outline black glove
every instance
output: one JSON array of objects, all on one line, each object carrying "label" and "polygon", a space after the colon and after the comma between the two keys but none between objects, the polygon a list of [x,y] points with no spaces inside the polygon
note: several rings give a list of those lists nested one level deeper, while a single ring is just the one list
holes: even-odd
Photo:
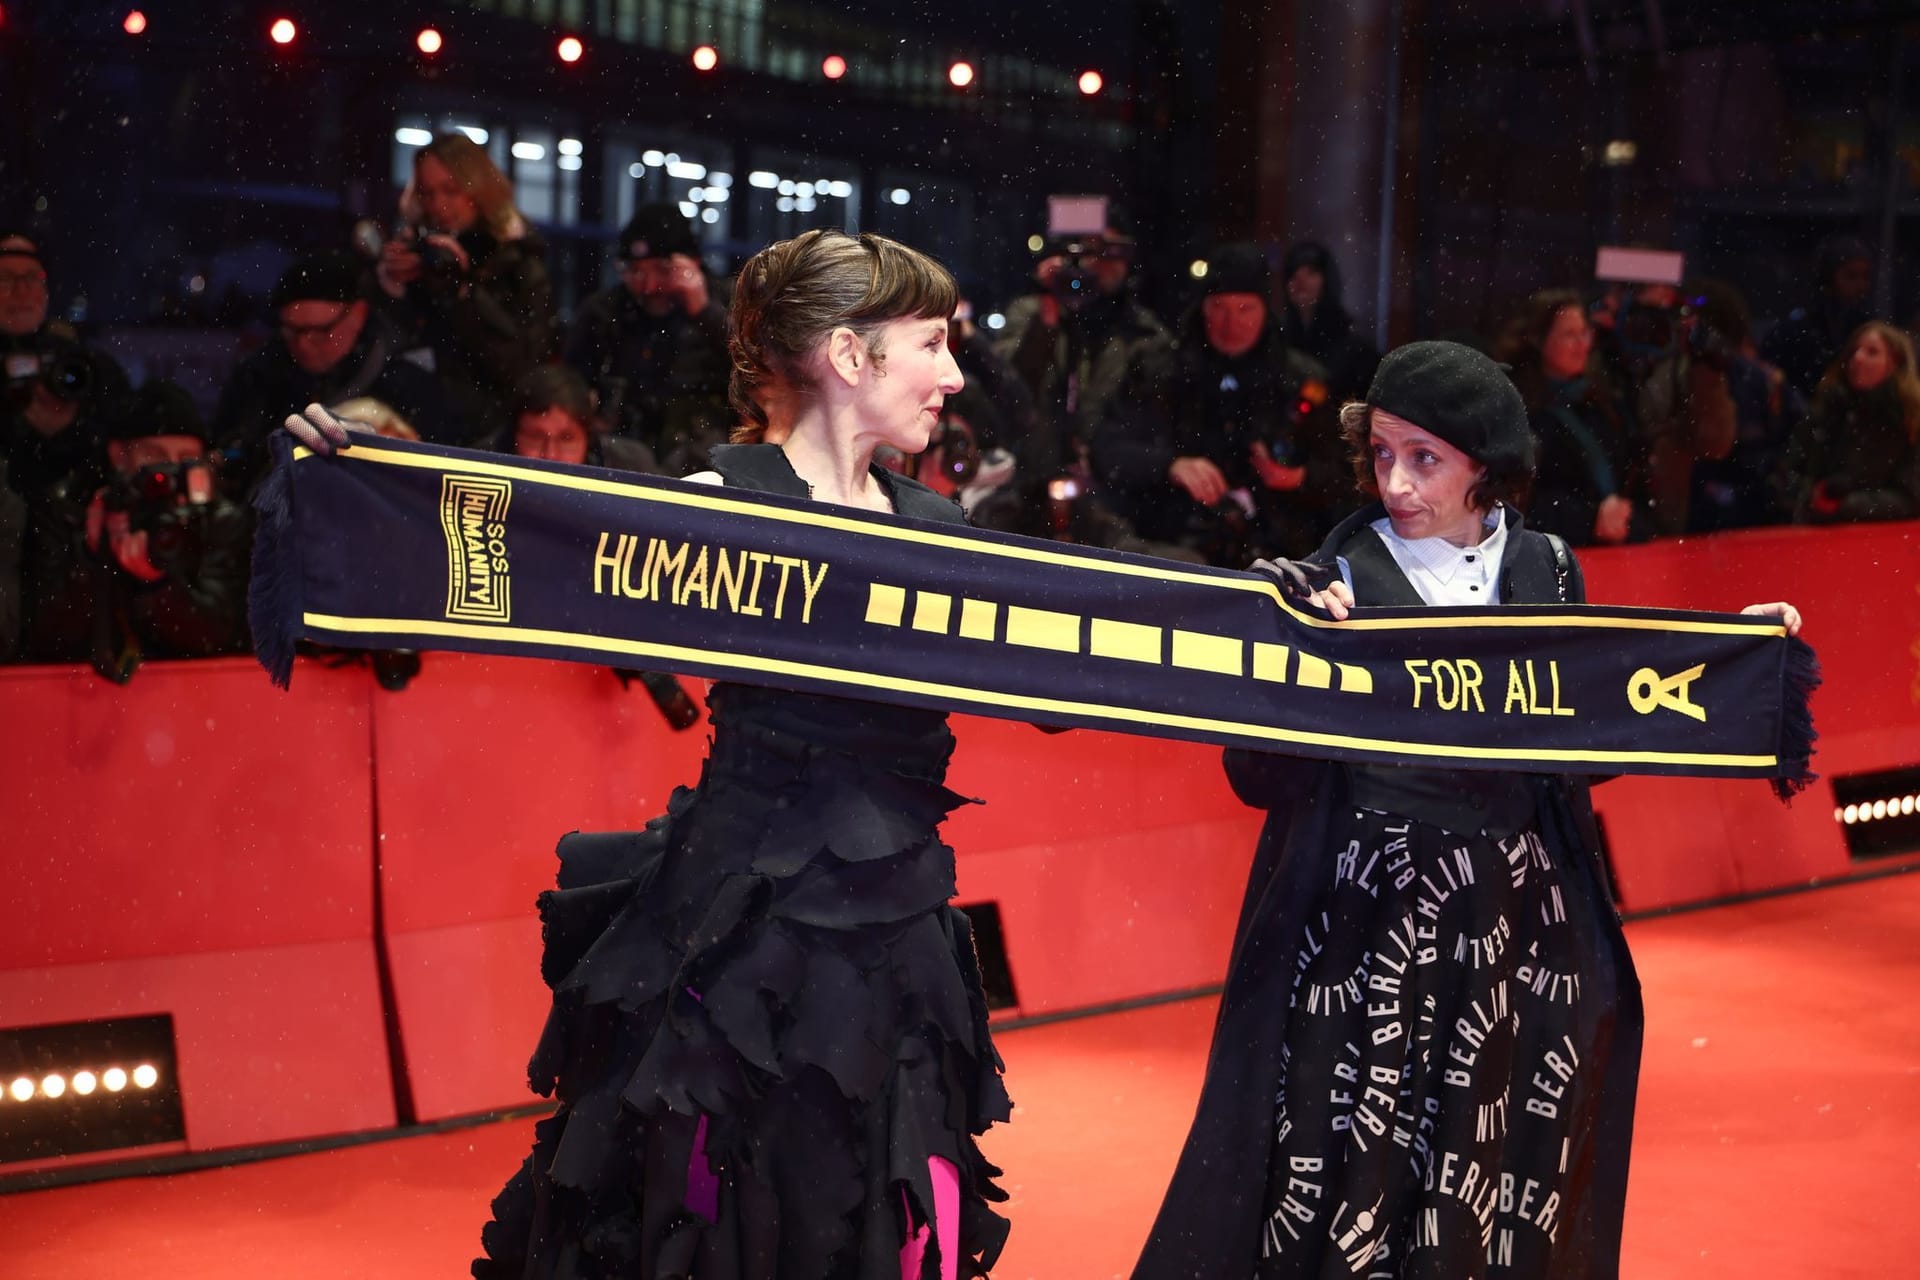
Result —
[{"label": "black glove", "polygon": [[1288,597],[1306,603],[1315,593],[1342,579],[1338,567],[1318,564],[1311,561],[1297,561],[1283,558],[1254,560],[1248,570],[1262,573],[1274,579]]}]

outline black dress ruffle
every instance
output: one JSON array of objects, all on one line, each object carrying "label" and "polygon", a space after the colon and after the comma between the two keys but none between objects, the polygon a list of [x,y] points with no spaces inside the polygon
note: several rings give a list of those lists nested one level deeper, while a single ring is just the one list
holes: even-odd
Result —
[{"label": "black dress ruffle", "polygon": [[[1011,1111],[990,1036],[969,920],[952,906],[954,859],[936,826],[963,798],[942,785],[953,740],[940,713],[721,684],[710,697],[715,737],[698,787],[676,791],[665,814],[637,833],[570,835],[559,844],[559,888],[540,897],[552,1012],[529,1069],[532,1088],[561,1102],[538,1126],[531,1157],[498,1198],[472,1273],[481,1278],[689,1277],[710,1280],[898,1280],[900,1247],[933,1210],[929,1157],[952,1161],[961,1184],[959,1275],[984,1276],[1002,1248],[1008,1224],[988,1206],[1005,1198],[973,1138]],[[699,1145],[719,1183],[717,1206],[688,1206],[688,1164]],[[929,1243],[923,1275],[938,1277],[937,1245]]]}]

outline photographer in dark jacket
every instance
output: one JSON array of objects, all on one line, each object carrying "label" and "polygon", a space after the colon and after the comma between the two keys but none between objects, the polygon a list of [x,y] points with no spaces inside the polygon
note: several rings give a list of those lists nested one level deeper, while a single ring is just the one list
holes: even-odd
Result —
[{"label": "photographer in dark jacket", "polygon": [[356,260],[344,251],[327,251],[299,259],[277,281],[270,300],[278,324],[277,339],[242,362],[228,381],[215,416],[213,434],[224,457],[221,479],[231,494],[248,492],[266,471],[268,437],[288,415],[312,403],[335,406],[362,396],[381,401],[406,420],[421,439],[441,444],[466,444],[469,440],[449,415],[440,385],[433,375],[399,356],[395,334],[371,311],[362,291],[362,271]]},{"label": "photographer in dark jacket", "polygon": [[1135,298],[1130,275],[1135,246],[1124,215],[1110,206],[1102,233],[1051,239],[1033,274],[1040,291],[1015,301],[1007,310],[1007,323],[994,347],[1026,386],[1036,408],[1036,427],[1017,447],[1017,482],[1026,533],[1155,555],[1097,489],[1085,455],[1091,439],[1136,359],[1171,346],[1172,338],[1160,319]]},{"label": "photographer in dark jacket", "polygon": [[1342,298],[1341,275],[1328,247],[1316,241],[1302,240],[1289,247],[1282,261],[1281,276],[1286,305],[1283,327],[1288,345],[1319,362],[1327,371],[1334,404],[1364,393],[1381,358],[1378,349],[1357,331]]},{"label": "photographer in dark jacket", "polygon": [[480,146],[461,133],[442,134],[414,155],[414,177],[400,200],[406,228],[384,245],[375,275],[388,303],[383,309],[401,333],[403,344],[421,351],[441,383],[462,439],[475,439],[508,425],[508,403],[519,380],[554,352],[556,320],[543,243],[512,203],[512,187]]},{"label": "photographer in dark jacket", "polygon": [[33,541],[26,573],[25,660],[43,662],[90,661],[107,678],[125,683],[143,658],[184,658],[245,651],[244,614],[250,530],[244,509],[221,496],[206,456],[207,431],[184,390],[160,381],[145,386],[110,430],[107,448],[112,480],[82,504],[68,504],[66,524]]},{"label": "photographer in dark jacket", "polygon": [[1351,481],[1328,396],[1325,369],[1289,347],[1268,310],[1269,272],[1264,254],[1254,245],[1228,245],[1209,256],[1204,298],[1180,326],[1177,346],[1141,353],[1093,442],[1094,470],[1119,510],[1145,538],[1178,543],[1225,567],[1243,567],[1255,558],[1299,555],[1318,544],[1332,525],[1331,515],[1351,493]]},{"label": "photographer in dark jacket", "polygon": [[638,442],[654,452],[665,474],[680,476],[708,468],[707,449],[726,440],[734,421],[726,393],[731,372],[726,313],[712,299],[692,225],[673,204],[642,206],[621,232],[618,250],[622,283],[594,295],[582,306],[566,348],[565,361],[587,380],[599,397],[599,411],[611,432]]},{"label": "photographer in dark jacket", "polygon": [[24,233],[0,233],[0,361],[4,361],[4,401],[0,401],[0,456],[8,462],[8,483],[32,505],[50,491],[77,481],[89,493],[104,478],[100,439],[104,423],[124,412],[129,390],[126,376],[110,357],[82,345],[69,325],[49,319],[47,276],[36,242]]}]

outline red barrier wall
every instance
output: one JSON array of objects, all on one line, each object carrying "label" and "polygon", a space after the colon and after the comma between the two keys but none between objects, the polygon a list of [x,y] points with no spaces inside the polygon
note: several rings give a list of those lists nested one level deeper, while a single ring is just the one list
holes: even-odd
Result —
[{"label": "red barrier wall", "polygon": [[536,893],[553,886],[555,843],[568,830],[634,829],[663,809],[673,786],[695,782],[708,737],[706,723],[675,734],[639,686],[624,690],[610,670],[570,664],[428,653],[420,676],[404,692],[375,694],[375,765],[385,917],[397,1012],[417,1116],[428,1119],[529,1102],[524,1068],[544,1018],[548,994],[538,974],[539,925],[533,909]]},{"label": "red barrier wall", "polygon": [[162,1012],[173,1013],[189,1148],[202,1149],[277,1141],[392,1124],[392,1087],[380,1016],[368,855],[371,785],[366,675],[305,667],[291,697],[271,688],[250,660],[149,664],[123,689],[82,668],[0,668],[0,814],[4,814],[4,899],[0,899],[0,1027]]},{"label": "red barrier wall", "polygon": [[1645,910],[1844,874],[1851,868],[1826,778],[1920,763],[1920,522],[1829,528],[1777,528],[1655,543],[1637,547],[1581,553],[1593,602],[1734,611],[1750,603],[1787,599],[1805,615],[1805,637],[1820,655],[1824,680],[1812,703],[1819,738],[1814,766],[1823,779],[1789,806],[1778,804],[1764,784],[1718,779],[1619,778],[1596,788],[1595,797],[1611,845],[1621,901],[1627,910]]},{"label": "red barrier wall", "polygon": [[[420,677],[402,693],[379,691],[365,671],[301,663],[290,696],[271,689],[249,661],[150,665],[124,690],[70,669],[0,669],[0,789],[8,894],[0,902],[0,1027],[161,1010],[176,1015],[191,1146],[215,1147],[382,1126],[394,1120],[372,939],[378,877],[403,1069],[420,1120],[526,1102],[523,1067],[544,1013],[533,896],[552,882],[554,841],[567,830],[632,828],[660,811],[672,786],[695,779],[708,729],[671,733],[646,696],[598,668],[430,653]],[[988,801],[950,819],[962,902],[998,904],[1021,1015],[1048,1013],[1217,981],[1261,816],[1232,799],[1212,748],[1086,731],[1050,736],[1019,724],[958,716],[953,786]],[[1783,596],[1801,605],[1827,675],[1815,705],[1823,775],[1920,763],[1920,524],[1821,531],[1773,530],[1583,554],[1595,601],[1720,609]],[[1597,790],[1626,907],[1641,910],[1849,872],[1826,783],[1785,808],[1760,783],[1622,778]]]}]

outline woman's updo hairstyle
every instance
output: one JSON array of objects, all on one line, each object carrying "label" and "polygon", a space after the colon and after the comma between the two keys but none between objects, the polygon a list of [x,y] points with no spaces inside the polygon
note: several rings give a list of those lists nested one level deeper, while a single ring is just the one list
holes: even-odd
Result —
[{"label": "woman's updo hairstyle", "polygon": [[730,315],[731,376],[728,396],[741,421],[732,434],[733,443],[760,443],[769,425],[767,412],[756,393],[775,386],[802,394],[813,389],[806,358],[838,327],[851,328],[867,346],[877,366],[884,367],[881,326],[899,319],[950,319],[958,303],[958,287],[949,272],[930,257],[886,237],[821,228],[769,246],[750,258],[737,277]]}]

